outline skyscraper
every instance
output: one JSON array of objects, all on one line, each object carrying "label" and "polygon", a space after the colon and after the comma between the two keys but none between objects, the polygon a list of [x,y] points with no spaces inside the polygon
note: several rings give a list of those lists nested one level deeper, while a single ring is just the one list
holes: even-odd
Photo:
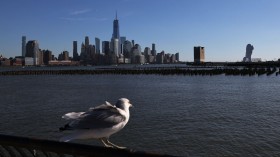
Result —
[{"label": "skyscraper", "polygon": [[26,51],[26,36],[22,36],[22,57],[25,57]]},{"label": "skyscraper", "polygon": [[145,47],[144,52],[145,57],[146,56],[151,55],[151,51],[149,47]]},{"label": "skyscraper", "polygon": [[120,40],[119,25],[117,17],[117,11],[116,13],[116,17],[114,21],[113,22],[113,32],[111,42],[111,47],[114,55],[116,56],[120,55],[121,51],[120,53],[121,48],[120,43],[121,45]]},{"label": "skyscraper", "polygon": [[116,17],[113,23],[113,30],[112,39],[119,39],[120,40],[119,25],[117,17],[117,11],[116,13]]},{"label": "skyscraper", "polygon": [[153,42],[152,47],[151,54],[154,56],[156,56],[156,52],[155,45]]},{"label": "skyscraper", "polygon": [[194,47],[194,62],[197,63],[203,63],[205,60],[205,51],[204,47],[198,46],[196,47]]},{"label": "skyscraper", "polygon": [[130,58],[130,55],[132,47],[132,43],[128,40],[127,39],[124,43],[123,48],[123,53],[124,57],[129,58]]},{"label": "skyscraper", "polygon": [[95,48],[96,48],[95,52],[98,54],[100,54],[100,39],[99,38],[95,38]]},{"label": "skyscraper", "polygon": [[109,55],[110,49],[110,42],[108,41],[103,41],[102,44],[102,51],[105,55]]},{"label": "skyscraper", "polygon": [[88,47],[89,45],[89,37],[87,35],[85,38],[85,46]]},{"label": "skyscraper", "polygon": [[39,46],[38,42],[35,40],[30,40],[32,41],[28,41],[28,43],[26,45],[26,53],[25,57],[32,57],[34,60],[34,65],[39,65],[39,52],[40,54]]},{"label": "skyscraper", "polygon": [[46,65],[48,65],[49,61],[53,60],[52,59],[52,51],[48,50],[43,50],[43,63]]},{"label": "skyscraper", "polygon": [[124,44],[125,40],[126,42],[126,37],[122,36],[123,37],[120,37],[121,44]]},{"label": "skyscraper", "polygon": [[142,60],[144,60],[144,57],[141,53],[141,46],[138,44],[134,44],[136,45],[132,47],[131,54],[131,63],[137,63],[135,64],[142,63]]},{"label": "skyscraper", "polygon": [[176,53],[175,55],[175,59],[178,63],[179,61],[179,53]]},{"label": "skyscraper", "polygon": [[247,44],[246,49],[246,53],[244,59],[243,57],[243,62],[251,62],[251,56],[254,49],[253,45],[249,44]]},{"label": "skyscraper", "polygon": [[64,51],[62,52],[63,60],[69,60],[69,52],[68,51]]},{"label": "skyscraper", "polygon": [[82,64],[94,64],[95,50],[96,52],[95,46],[90,44],[89,39],[89,38],[87,35],[85,38],[85,44],[82,43],[81,50],[80,60],[84,63]]},{"label": "skyscraper", "polygon": [[120,36],[120,52],[123,56],[124,54],[124,42],[126,41],[126,37],[122,36],[121,38]]},{"label": "skyscraper", "polygon": [[113,44],[112,42],[113,46],[113,48],[112,46],[114,54],[117,56],[119,55],[119,50],[120,46],[119,42],[120,43],[118,39],[112,39]]},{"label": "skyscraper", "polygon": [[150,60],[151,56],[151,51],[149,47],[145,47],[144,52],[145,59],[147,63],[153,62]]},{"label": "skyscraper", "polygon": [[77,46],[77,41],[73,41],[73,59],[74,61],[78,61],[79,60],[78,57],[79,57],[78,53],[77,49],[78,51]]}]

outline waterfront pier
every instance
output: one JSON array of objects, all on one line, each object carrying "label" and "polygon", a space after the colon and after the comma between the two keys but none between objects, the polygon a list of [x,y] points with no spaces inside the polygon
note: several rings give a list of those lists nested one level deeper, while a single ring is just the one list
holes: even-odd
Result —
[{"label": "waterfront pier", "polygon": [[67,157],[81,156],[86,157],[176,157],[171,155],[159,154],[144,152],[137,151],[130,149],[116,149],[96,146],[86,145],[73,143],[69,143],[54,141],[39,139],[20,137],[5,135],[0,135],[0,156],[3,157]]},{"label": "waterfront pier", "polygon": [[4,71],[0,71],[0,76],[21,75],[98,75],[102,74],[104,75],[108,74],[115,75],[175,75],[194,76],[199,75],[203,76],[206,75],[211,76],[215,75],[236,76],[240,75],[241,76],[252,76],[256,75],[258,76],[265,75],[269,76],[275,74],[277,77],[279,74],[279,68],[274,67],[270,68],[271,67],[265,68],[264,67],[258,68],[250,68],[245,67],[241,68],[234,67],[230,68],[226,67],[220,68],[222,67],[212,68],[188,68],[176,67],[168,68],[164,67],[165,68],[110,68],[88,69],[80,69],[76,70],[72,69],[62,70],[42,70],[44,69],[36,70],[16,70]]}]

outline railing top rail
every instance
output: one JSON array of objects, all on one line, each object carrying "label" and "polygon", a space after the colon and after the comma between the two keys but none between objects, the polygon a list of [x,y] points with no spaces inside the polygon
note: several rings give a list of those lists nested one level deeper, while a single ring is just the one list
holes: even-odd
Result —
[{"label": "railing top rail", "polygon": [[1,135],[0,133],[0,145],[5,146],[11,146],[17,148],[25,148],[31,150],[39,150],[43,152],[54,152],[58,154],[66,154],[76,156],[83,156],[108,157],[112,156],[117,157],[125,157],[129,156],[134,157],[172,157],[171,155],[159,154],[145,152],[137,151],[130,149],[123,149],[125,150],[118,149],[106,148],[104,147],[87,145],[74,143],[68,143],[48,140],[31,138],[6,135]]}]

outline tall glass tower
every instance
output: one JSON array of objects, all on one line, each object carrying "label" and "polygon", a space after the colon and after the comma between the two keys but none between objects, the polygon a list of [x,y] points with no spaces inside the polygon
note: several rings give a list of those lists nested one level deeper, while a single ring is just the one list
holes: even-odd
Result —
[{"label": "tall glass tower", "polygon": [[112,47],[111,51],[113,51],[113,54],[117,56],[120,55],[120,49],[121,51],[120,47],[121,49],[120,40],[119,25],[117,15],[117,11],[116,13],[116,17],[113,23],[113,32],[111,42],[111,49]]},{"label": "tall glass tower", "polygon": [[78,61],[79,59],[78,60],[79,56],[78,54],[77,43],[78,45],[77,41],[73,41],[73,59],[74,61]]},{"label": "tall glass tower", "polygon": [[116,13],[116,17],[113,23],[113,30],[112,39],[120,39],[119,26],[118,20],[117,17],[117,11]]},{"label": "tall glass tower", "polygon": [[25,57],[26,53],[26,36],[22,36],[22,57]]},{"label": "tall glass tower", "polygon": [[99,38],[95,38],[95,52],[98,54],[100,54],[100,39]]},{"label": "tall glass tower", "polygon": [[85,38],[85,46],[88,47],[89,45],[89,37],[87,35]]}]

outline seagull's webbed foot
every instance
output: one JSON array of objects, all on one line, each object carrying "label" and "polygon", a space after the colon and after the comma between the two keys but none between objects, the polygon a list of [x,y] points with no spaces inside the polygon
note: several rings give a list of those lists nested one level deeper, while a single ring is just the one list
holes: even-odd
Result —
[{"label": "seagull's webbed foot", "polygon": [[109,141],[108,138],[102,138],[100,139],[105,146],[106,147],[114,148],[121,149],[126,149],[126,147],[122,147],[114,144]]},{"label": "seagull's webbed foot", "polygon": [[106,142],[112,146],[119,149],[126,149],[126,147],[119,146],[115,144],[114,144],[107,139],[109,138],[106,138]]},{"label": "seagull's webbed foot", "polygon": [[[104,147],[113,148],[113,146],[109,145],[106,140],[107,139],[102,138],[98,139],[106,146]],[[104,142],[104,140],[105,140],[105,141]]]}]

